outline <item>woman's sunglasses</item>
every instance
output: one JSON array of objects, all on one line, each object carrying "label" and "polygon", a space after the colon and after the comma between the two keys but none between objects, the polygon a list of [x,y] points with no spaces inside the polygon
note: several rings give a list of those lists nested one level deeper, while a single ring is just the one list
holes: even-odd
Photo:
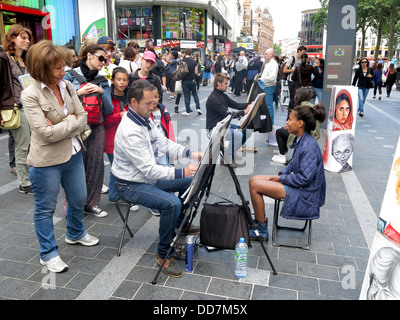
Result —
[{"label": "woman's sunglasses", "polygon": [[93,55],[97,57],[100,62],[106,63],[107,62],[107,58],[101,55]]},{"label": "woman's sunglasses", "polygon": [[360,63],[369,63],[367,61],[363,61]]}]

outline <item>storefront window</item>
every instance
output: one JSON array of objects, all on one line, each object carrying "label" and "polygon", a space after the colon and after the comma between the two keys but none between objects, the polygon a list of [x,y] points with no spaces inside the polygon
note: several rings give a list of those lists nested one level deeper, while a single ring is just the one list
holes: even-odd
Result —
[{"label": "storefront window", "polygon": [[153,30],[153,16],[151,8],[137,7],[132,8],[128,7],[122,7],[117,9],[117,13],[118,35],[119,40],[126,40],[149,39],[154,39]]},{"label": "storefront window", "polygon": [[204,10],[189,8],[167,7],[162,7],[162,37],[166,40],[173,39],[177,40],[182,39],[189,40],[204,41],[205,24],[205,20],[204,16],[205,14]]},{"label": "storefront window", "polygon": [[44,4],[44,0],[21,0],[15,1],[1,1],[2,4],[12,5],[15,6],[24,7],[41,10],[43,8]]}]

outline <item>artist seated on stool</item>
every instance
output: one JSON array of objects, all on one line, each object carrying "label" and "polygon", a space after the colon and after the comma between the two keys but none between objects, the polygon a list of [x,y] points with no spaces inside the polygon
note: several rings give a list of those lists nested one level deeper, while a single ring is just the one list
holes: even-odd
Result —
[{"label": "artist seated on stool", "polygon": [[[162,135],[149,118],[153,110],[154,93],[155,87],[146,80],[136,80],[128,92],[128,99],[130,103],[129,111],[123,118],[120,124],[115,137],[114,161],[111,169],[116,178],[118,192],[123,200],[160,211],[159,236],[159,241],[156,260],[159,265],[167,258],[163,271],[171,277],[180,277],[182,273],[172,256],[176,253],[171,249],[171,256],[165,257],[175,236],[175,229],[180,227],[184,217],[184,207],[180,198],[190,185],[192,180],[192,176],[196,173],[199,165],[191,164],[184,169],[163,166],[156,163],[159,154],[169,153],[173,158],[189,158],[195,161],[201,161],[202,153],[192,152],[184,147],[173,142]],[[194,226],[182,230],[187,234],[199,233],[199,228]],[[179,197],[175,196],[175,192],[179,192]]]},{"label": "artist seated on stool", "polygon": [[[229,107],[240,111],[234,112],[234,118],[239,118],[250,112],[253,104],[242,103],[238,103],[227,96],[225,93],[229,85],[229,77],[221,73],[215,74],[214,83],[214,90],[209,97],[206,104],[206,129],[210,131],[221,121],[231,114]],[[246,135],[246,131],[240,131],[236,130],[239,126],[231,124],[230,133],[226,136],[226,140],[229,141],[229,146],[228,150],[232,150],[232,153],[225,154],[225,164],[229,164],[232,159],[232,166],[235,167],[237,166],[234,160],[234,155],[246,141],[250,138],[251,134]]]},{"label": "artist seated on stool", "polygon": [[[285,199],[281,214],[284,218],[288,215],[295,219],[301,215],[301,219],[307,220],[311,220],[319,218],[319,209],[325,204],[326,186],[324,168],[321,151],[317,142],[311,133],[316,127],[317,121],[324,122],[326,117],[326,111],[322,104],[317,104],[314,109],[310,106],[297,106],[291,113],[287,122],[288,131],[296,136],[294,144],[291,146],[295,148],[293,159],[288,166],[281,171],[278,176],[256,176],[251,178],[249,182],[250,195],[255,214],[256,222],[259,228],[260,237],[265,240],[268,240],[268,234],[267,223],[265,220],[265,205],[263,197],[264,195],[276,200]],[[250,238],[253,239],[257,238],[253,230],[250,228]],[[297,201],[300,198],[305,201]]]}]

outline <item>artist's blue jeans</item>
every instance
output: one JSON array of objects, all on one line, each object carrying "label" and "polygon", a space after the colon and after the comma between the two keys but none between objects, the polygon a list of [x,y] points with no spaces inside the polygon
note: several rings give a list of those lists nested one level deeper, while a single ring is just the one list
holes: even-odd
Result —
[{"label": "artist's blue jeans", "polygon": [[85,202],[87,193],[86,188],[85,172],[83,163],[82,154],[78,153],[71,158],[68,162],[55,166],[38,168],[32,167],[29,170],[29,176],[34,193],[34,200],[35,204],[34,215],[34,224],[37,237],[39,244],[39,253],[42,260],[46,261],[58,256],[58,248],[54,234],[53,216],[57,205],[57,199],[61,185],[64,189],[66,198],[68,204],[66,217],[67,221],[67,226],[66,237],[72,240],[78,240],[87,235],[82,221]]},{"label": "artist's blue jeans", "polygon": [[367,89],[363,88],[359,88],[358,90],[359,106],[358,111],[364,113],[364,105],[368,95],[370,89],[369,88]]},{"label": "artist's blue jeans", "polygon": [[[159,233],[158,255],[164,259],[170,247],[170,245],[175,236],[175,229],[180,227],[183,221],[185,208],[180,197],[187,190],[191,183],[192,178],[186,178],[169,181],[159,181],[154,185],[129,182],[117,179],[117,186],[121,199],[152,209],[156,209],[160,212]],[[170,256],[174,255],[174,250],[171,250]],[[180,193],[178,197],[173,194],[176,192]]]},{"label": "artist's blue jeans", "polygon": [[224,155],[224,163],[227,164],[231,163],[234,158],[235,158],[235,154],[241,147],[245,145],[246,141],[250,138],[252,134],[251,130],[244,130],[246,131],[237,130],[238,126],[231,123],[230,128],[228,133],[226,136],[225,140],[230,142],[227,150],[232,152],[225,154]]}]

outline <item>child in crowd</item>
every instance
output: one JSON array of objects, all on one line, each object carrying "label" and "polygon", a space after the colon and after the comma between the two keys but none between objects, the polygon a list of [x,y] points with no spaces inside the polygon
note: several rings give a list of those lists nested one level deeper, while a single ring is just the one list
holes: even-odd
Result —
[{"label": "child in crowd", "polygon": [[[167,138],[175,142],[175,138],[173,126],[171,121],[171,117],[168,111],[164,105],[159,102],[159,94],[157,89],[153,91],[154,97],[153,110],[151,115],[151,119],[152,119],[155,125],[165,136]],[[158,164],[164,166],[169,166],[170,162],[169,155],[167,154],[159,154],[157,161]],[[153,215],[158,216],[160,215],[159,211],[155,209],[149,209]]]},{"label": "child in crowd", "polygon": [[[128,110],[129,106],[128,95],[128,74],[127,70],[121,67],[118,67],[113,70],[111,82],[111,93],[112,103],[114,107],[113,114],[106,116],[104,120],[105,134],[105,151],[111,164],[113,163],[114,141],[115,135],[122,118]],[[109,194],[109,201],[114,202],[120,199],[117,188],[116,187],[114,175],[110,171]],[[132,206],[130,210],[135,211],[139,210],[138,206]]]}]

